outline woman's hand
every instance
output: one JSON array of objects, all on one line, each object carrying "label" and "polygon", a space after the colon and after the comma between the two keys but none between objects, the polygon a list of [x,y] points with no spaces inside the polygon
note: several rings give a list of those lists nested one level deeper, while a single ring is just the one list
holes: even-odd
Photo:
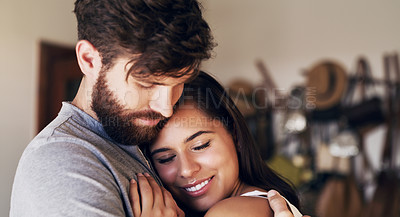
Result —
[{"label": "woman's hand", "polygon": [[[274,190],[270,190],[269,192],[268,190],[268,198],[271,209],[274,211],[274,217],[295,217],[289,209],[287,204],[285,200],[278,192]],[[303,216],[306,217],[311,217],[309,216]]]},{"label": "woman's hand", "polygon": [[169,192],[164,188],[159,186],[156,182],[150,175],[146,173],[145,175],[141,174],[137,174],[138,181],[131,179],[130,190],[130,198],[131,204],[133,211],[135,217],[184,217],[184,213],[177,205]]}]

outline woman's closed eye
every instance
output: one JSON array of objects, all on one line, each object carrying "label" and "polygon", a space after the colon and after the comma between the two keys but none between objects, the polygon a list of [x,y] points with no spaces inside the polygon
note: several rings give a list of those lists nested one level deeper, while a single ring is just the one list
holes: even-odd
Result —
[{"label": "woman's closed eye", "polygon": [[177,156],[175,155],[167,155],[169,156],[161,157],[157,158],[156,161],[160,164],[165,164],[170,162]]},{"label": "woman's closed eye", "polygon": [[198,146],[193,147],[193,150],[198,151],[205,149],[210,146],[210,140],[205,143]]}]

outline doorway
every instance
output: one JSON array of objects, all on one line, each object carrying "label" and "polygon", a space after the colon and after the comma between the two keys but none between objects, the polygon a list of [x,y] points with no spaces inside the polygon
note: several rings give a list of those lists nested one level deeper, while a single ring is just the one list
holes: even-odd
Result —
[{"label": "doorway", "polygon": [[63,101],[72,101],[75,96],[80,84],[82,74],[77,62],[74,47],[71,47],[42,41],[40,44],[40,57],[38,101],[38,119],[37,132],[39,132],[55,118],[60,110]]}]

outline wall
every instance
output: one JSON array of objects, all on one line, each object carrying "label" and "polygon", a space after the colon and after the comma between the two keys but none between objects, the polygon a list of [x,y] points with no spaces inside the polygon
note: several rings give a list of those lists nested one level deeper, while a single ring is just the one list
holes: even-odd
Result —
[{"label": "wall", "polygon": [[8,0],[1,0],[0,3],[0,81],[0,96],[1,100],[0,115],[1,124],[0,127],[0,167],[1,171],[0,192],[0,216],[8,216],[11,188],[18,161],[25,147],[34,136],[36,124],[36,113],[37,85],[39,41],[43,39],[73,46],[76,40],[75,19],[73,15],[73,0],[29,0],[24,2]]},{"label": "wall", "polygon": [[[214,73],[226,85],[233,78],[240,77],[256,83],[262,79],[254,65],[255,58],[260,58],[266,63],[279,87],[288,89],[293,84],[300,83],[304,80],[300,72],[321,58],[333,58],[339,60],[349,69],[354,68],[354,62],[357,56],[362,54],[370,59],[376,76],[382,76],[382,54],[387,51],[400,50],[400,30],[397,25],[400,18],[400,2],[395,0],[355,0],[351,1],[339,0],[334,1],[320,0],[202,0],[206,13],[206,18],[210,23],[219,46],[216,49],[216,58],[203,65],[207,70]],[[0,138],[0,166],[2,177],[0,184],[0,216],[8,216],[11,187],[18,160],[23,150],[35,133],[38,59],[38,41],[43,39],[73,46],[76,40],[75,19],[72,12],[74,0],[28,0],[21,5],[18,1],[0,0],[0,63],[1,67],[0,80],[1,113]]]},{"label": "wall", "polygon": [[291,0],[250,0],[246,1],[234,0],[220,0],[216,1],[205,1],[207,19],[211,22],[214,33],[219,45],[216,50],[217,57],[206,66],[221,75],[221,81],[225,83],[232,77],[244,77],[253,82],[257,82],[262,78],[256,68],[254,62],[256,58],[262,59],[267,65],[278,85],[284,89],[302,80],[301,71],[311,66],[314,62],[323,58],[331,58],[342,62],[349,70],[353,70],[356,57],[363,54],[369,58],[377,76],[382,76],[382,56],[384,52],[400,51],[400,30],[397,26],[397,22],[400,18],[400,2],[393,0],[378,1],[368,0],[355,0],[351,1],[341,0],[332,1],[306,0],[295,1]]}]

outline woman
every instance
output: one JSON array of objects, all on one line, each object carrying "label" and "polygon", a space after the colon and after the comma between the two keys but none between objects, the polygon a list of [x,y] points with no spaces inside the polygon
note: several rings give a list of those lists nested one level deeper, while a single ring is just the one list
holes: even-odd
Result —
[{"label": "woman", "polygon": [[259,154],[243,117],[227,94],[222,86],[213,78],[202,71],[197,78],[185,86],[183,94],[178,103],[174,114],[168,121],[153,144],[144,146],[144,152],[151,159],[152,163],[164,185],[171,193],[188,215],[225,216],[273,216],[268,201],[263,197],[270,189],[275,189],[291,203],[298,207],[299,203],[297,196],[292,187],[270,169],[263,161]]}]

